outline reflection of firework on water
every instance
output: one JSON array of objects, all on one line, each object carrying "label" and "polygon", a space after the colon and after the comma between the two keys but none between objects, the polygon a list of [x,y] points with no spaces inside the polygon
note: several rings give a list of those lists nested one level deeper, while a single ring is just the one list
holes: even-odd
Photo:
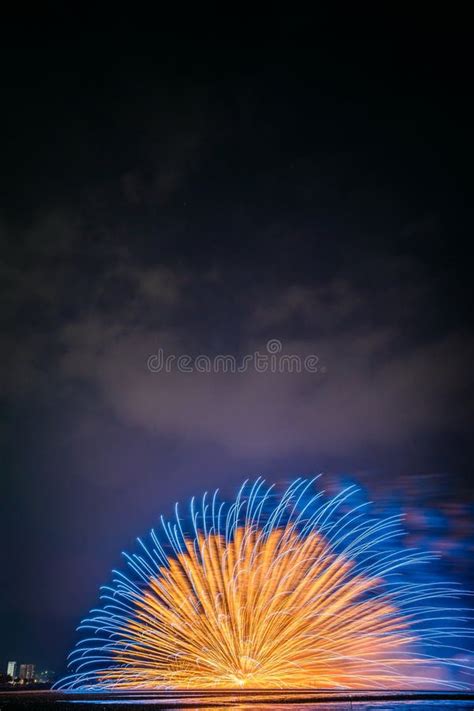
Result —
[{"label": "reflection of firework on water", "polygon": [[[440,606],[439,600],[460,596],[455,586],[437,583],[412,583],[406,569],[430,561],[432,555],[387,545],[401,534],[399,515],[380,521],[366,517],[363,505],[349,507],[353,486],[328,499],[320,492],[313,494],[313,481],[297,480],[279,497],[260,478],[252,485],[244,485],[233,504],[219,503],[216,493],[197,504],[192,500],[189,533],[185,529],[176,508],[176,520],[170,523],[162,520],[163,541],[152,531],[147,545],[139,540],[140,552],[126,557],[133,574],[116,572],[112,587],[103,588],[103,607],[92,612],[79,628],[93,632],[72,651],[70,664],[75,673],[59,683],[62,689],[240,688],[413,688],[448,685],[457,688],[442,671],[453,665],[446,652],[463,654],[459,639],[470,635],[462,626],[467,618],[461,609]],[[471,670],[457,663],[459,671],[466,673]]]}]

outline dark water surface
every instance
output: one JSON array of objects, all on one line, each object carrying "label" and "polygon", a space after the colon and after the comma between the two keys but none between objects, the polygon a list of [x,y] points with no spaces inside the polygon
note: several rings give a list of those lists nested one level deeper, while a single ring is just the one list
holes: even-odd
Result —
[{"label": "dark water surface", "polygon": [[85,709],[121,709],[125,707],[129,710],[149,708],[160,709],[208,709],[213,711],[229,708],[241,711],[268,711],[272,709],[283,711],[356,711],[474,711],[474,693],[398,692],[321,692],[308,690],[295,692],[254,692],[250,691],[236,692],[210,691],[121,693],[91,694],[64,694],[56,692],[33,691],[0,693],[0,711],[14,710],[37,711],[63,711]]}]

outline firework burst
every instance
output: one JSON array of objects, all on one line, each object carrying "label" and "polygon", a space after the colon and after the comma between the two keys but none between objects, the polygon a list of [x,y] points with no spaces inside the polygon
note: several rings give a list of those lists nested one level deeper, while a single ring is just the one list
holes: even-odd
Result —
[{"label": "firework burst", "polygon": [[[352,486],[329,499],[314,488],[314,480],[297,480],[280,496],[260,479],[251,485],[244,484],[233,503],[219,503],[217,493],[191,505],[188,532],[177,510],[174,522],[161,521],[163,536],[152,530],[147,545],[139,539],[140,552],[126,556],[132,574],[116,571],[112,586],[102,588],[103,605],[81,624],[80,629],[94,632],[80,641],[69,659],[75,673],[60,682],[59,689],[242,688],[408,688],[447,685],[457,688],[441,670],[453,665],[453,659],[445,657],[448,646],[460,653],[455,640],[469,635],[463,627],[467,617],[461,609],[442,606],[436,601],[460,596],[454,585],[411,583],[407,568],[429,562],[434,555],[387,545],[401,534],[399,515],[382,520],[368,518],[361,505],[351,507],[350,500],[356,488]],[[456,663],[461,672],[470,672],[466,666]]]}]

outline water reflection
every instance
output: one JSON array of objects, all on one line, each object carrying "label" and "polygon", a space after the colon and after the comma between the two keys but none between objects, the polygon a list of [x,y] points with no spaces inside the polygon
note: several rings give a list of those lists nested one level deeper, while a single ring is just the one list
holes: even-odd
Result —
[{"label": "water reflection", "polygon": [[349,696],[336,692],[314,692],[310,691],[292,692],[249,692],[245,693],[221,692],[175,692],[108,694],[88,694],[69,696],[54,699],[63,707],[98,706],[110,708],[128,706],[139,707],[200,709],[202,711],[217,711],[231,708],[237,711],[332,711],[419,711],[472,711],[474,707],[474,693],[465,694],[455,693],[450,694],[431,692],[367,692],[353,693]]},{"label": "water reflection", "polygon": [[[292,702],[275,704],[270,703],[262,704],[249,701],[244,704],[227,703],[223,705],[202,705],[198,698],[192,703],[185,703],[181,700],[177,700],[164,704],[162,699],[118,700],[98,700],[86,700],[60,701],[60,703],[73,704],[79,704],[87,706],[95,705],[112,707],[126,705],[134,705],[155,706],[159,708],[197,708],[201,711],[218,711],[231,708],[236,711],[267,711],[271,710],[282,711],[314,710],[321,711],[348,711],[352,708],[362,711],[369,709],[378,709],[378,711],[392,711],[396,706],[379,705],[375,704],[368,706],[363,703],[352,704],[348,702],[314,703],[310,702],[298,704]],[[431,703],[421,708],[428,711],[435,708],[440,711],[441,707]],[[458,708],[465,711],[466,705],[462,704],[458,706],[454,705],[449,706],[450,711],[454,711]],[[404,711],[409,711],[410,707],[403,705]],[[202,703],[207,703],[203,698]],[[471,702],[469,708],[473,708]]]}]

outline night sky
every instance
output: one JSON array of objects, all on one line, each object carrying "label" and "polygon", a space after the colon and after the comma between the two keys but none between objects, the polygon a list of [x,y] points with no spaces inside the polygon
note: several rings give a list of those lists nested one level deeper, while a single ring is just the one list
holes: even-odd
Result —
[{"label": "night sky", "polygon": [[[81,619],[96,602],[98,588],[120,562],[120,555],[178,501],[217,487],[231,496],[243,479],[261,474],[271,481],[290,481],[295,475],[327,472],[328,481],[359,481],[370,498],[404,508],[411,539],[445,552],[450,578],[472,586],[474,505],[471,436],[474,340],[468,317],[472,294],[472,264],[467,246],[473,232],[468,189],[473,163],[467,35],[458,28],[382,18],[376,32],[361,35],[284,18],[261,30],[248,22],[205,34],[172,27],[95,26],[62,17],[62,30],[30,20],[4,28],[2,51],[0,266],[1,371],[0,665],[11,658],[61,670]],[[152,373],[146,363],[153,353],[204,355],[265,353],[268,340],[279,339],[286,354],[318,355],[318,373]]]}]

